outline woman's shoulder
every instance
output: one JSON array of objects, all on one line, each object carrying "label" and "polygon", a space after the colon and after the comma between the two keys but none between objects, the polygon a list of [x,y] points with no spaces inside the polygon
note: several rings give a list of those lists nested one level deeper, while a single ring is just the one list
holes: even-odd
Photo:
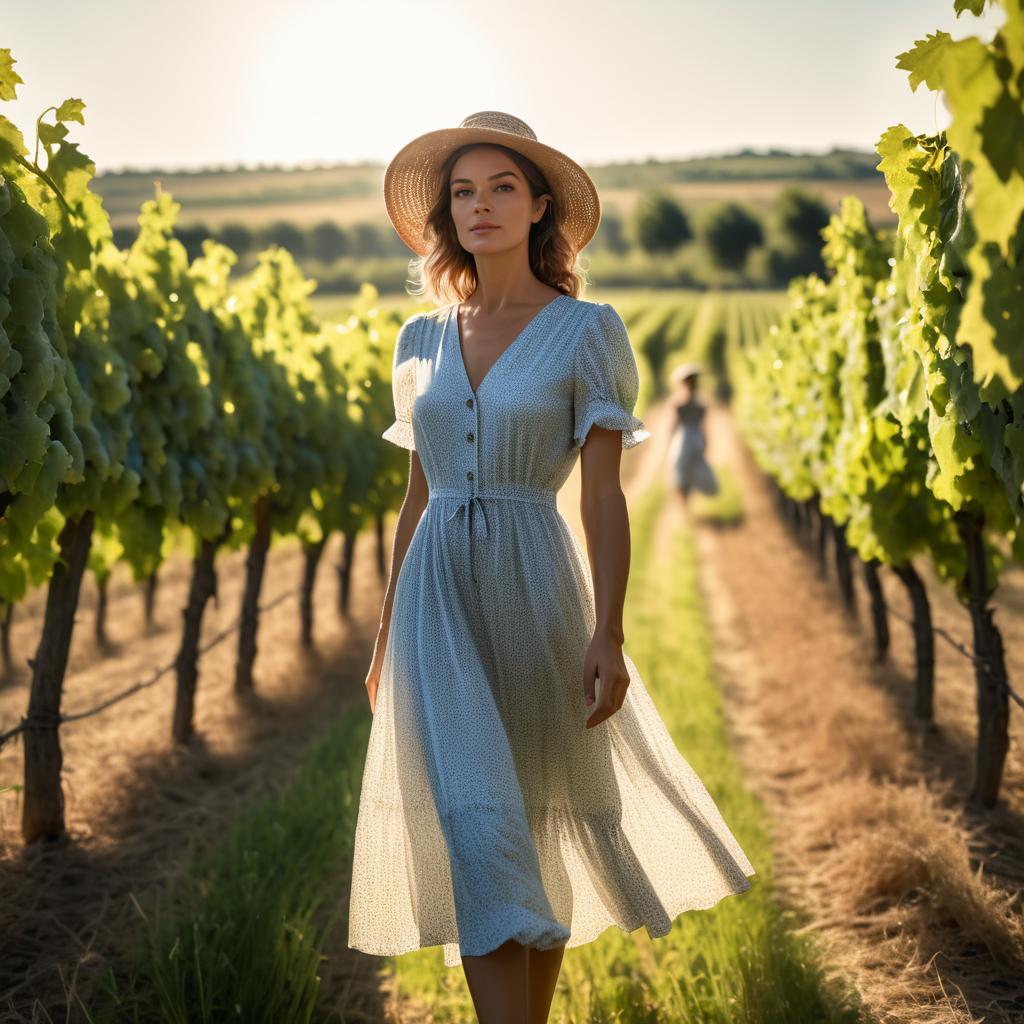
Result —
[{"label": "woman's shoulder", "polygon": [[403,345],[410,351],[422,356],[424,346],[429,345],[443,323],[445,313],[451,307],[442,307],[437,309],[417,311],[404,320],[399,330]]},{"label": "woman's shoulder", "polygon": [[618,357],[627,349],[631,349],[628,330],[622,317],[611,303],[594,301],[583,299],[576,299],[570,307],[571,315],[565,319],[576,327],[577,343],[576,347],[578,351],[602,352]]},{"label": "woman's shoulder", "polygon": [[590,332],[599,335],[607,331],[610,327],[614,328],[623,324],[620,316],[611,304],[571,296],[565,293],[565,311],[568,315],[566,321],[578,325],[585,325],[591,328]]},{"label": "woman's shoulder", "polygon": [[598,353],[606,347],[609,330],[606,310],[612,309],[605,304],[572,296],[564,292],[564,298],[553,329],[559,336],[567,351],[571,353],[574,364],[585,358],[600,358]]},{"label": "woman's shoulder", "polygon": [[614,345],[628,344],[628,329],[622,316],[612,303],[578,299],[575,304],[580,320],[590,328],[585,333],[592,335],[597,342],[610,342]]},{"label": "woman's shoulder", "polygon": [[430,326],[436,326],[443,322],[450,310],[454,308],[454,304],[452,304],[429,310],[422,310],[415,313],[408,317],[404,325],[415,326],[417,330],[421,330]]},{"label": "woman's shoulder", "polygon": [[584,312],[595,317],[606,317],[612,314],[616,316],[618,315],[613,306],[609,303],[600,302],[579,298],[575,298],[575,307]]}]

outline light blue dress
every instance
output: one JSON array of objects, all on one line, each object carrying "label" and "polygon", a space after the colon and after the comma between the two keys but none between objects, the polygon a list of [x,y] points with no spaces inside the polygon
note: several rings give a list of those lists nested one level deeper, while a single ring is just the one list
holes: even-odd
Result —
[{"label": "light blue dress", "polygon": [[687,495],[693,490],[711,496],[718,494],[719,488],[717,477],[705,456],[706,440],[703,425],[707,408],[698,400],[692,398],[676,406],[678,424],[670,443],[668,457],[673,467],[675,486]]},{"label": "light blue dress", "polygon": [[[667,934],[676,916],[751,888],[752,867],[697,775],[676,749],[629,655],[630,684],[622,708],[589,731],[582,687],[584,657],[596,623],[589,560],[556,506],[556,493],[567,479],[592,424],[620,431],[626,449],[650,436],[633,412],[638,390],[637,367],[623,322],[612,306],[561,295],[545,306],[494,363],[474,393],[462,358],[455,305],[413,316],[400,329],[393,366],[394,421],[382,437],[418,453],[431,492],[399,571],[364,770],[353,853],[348,945],[371,954],[390,955],[441,944],[447,967],[492,950],[511,938],[539,948],[587,943],[612,924],[630,932],[644,924],[651,938]],[[685,699],[686,679],[678,679],[679,697]]]}]

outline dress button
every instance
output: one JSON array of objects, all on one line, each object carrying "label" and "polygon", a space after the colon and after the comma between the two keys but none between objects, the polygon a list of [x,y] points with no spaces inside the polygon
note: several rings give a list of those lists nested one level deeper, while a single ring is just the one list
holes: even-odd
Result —
[{"label": "dress button", "polygon": [[471,480],[472,481],[474,477],[473,471],[469,470],[468,472],[467,470],[467,479]]},{"label": "dress button", "polygon": [[469,397],[466,401],[466,404],[468,408],[472,408],[473,406],[473,399]]},{"label": "dress button", "polygon": [[467,441],[471,443],[474,439],[474,434],[473,432],[469,432],[468,434],[467,432]]}]

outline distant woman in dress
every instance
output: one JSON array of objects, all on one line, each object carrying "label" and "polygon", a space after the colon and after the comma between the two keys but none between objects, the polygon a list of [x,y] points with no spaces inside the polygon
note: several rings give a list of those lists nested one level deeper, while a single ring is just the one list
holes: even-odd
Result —
[{"label": "distant woman in dress", "polygon": [[695,490],[710,496],[718,493],[718,483],[715,473],[705,458],[706,440],[704,425],[706,407],[698,394],[701,367],[697,363],[687,362],[676,368],[671,377],[675,389],[673,398],[676,415],[676,429],[669,448],[674,483],[686,507],[690,494]]}]

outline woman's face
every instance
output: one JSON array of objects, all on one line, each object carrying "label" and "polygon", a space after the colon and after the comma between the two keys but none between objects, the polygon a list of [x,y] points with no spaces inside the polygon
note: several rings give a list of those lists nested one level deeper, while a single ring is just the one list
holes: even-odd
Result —
[{"label": "woman's face", "polygon": [[[530,229],[543,215],[549,195],[532,198],[529,186],[515,162],[501,150],[490,147],[482,147],[463,154],[453,166],[449,182],[451,213],[460,244],[470,253],[483,255],[499,253],[528,243]],[[495,225],[491,230],[474,230],[474,226],[483,222]]]}]

